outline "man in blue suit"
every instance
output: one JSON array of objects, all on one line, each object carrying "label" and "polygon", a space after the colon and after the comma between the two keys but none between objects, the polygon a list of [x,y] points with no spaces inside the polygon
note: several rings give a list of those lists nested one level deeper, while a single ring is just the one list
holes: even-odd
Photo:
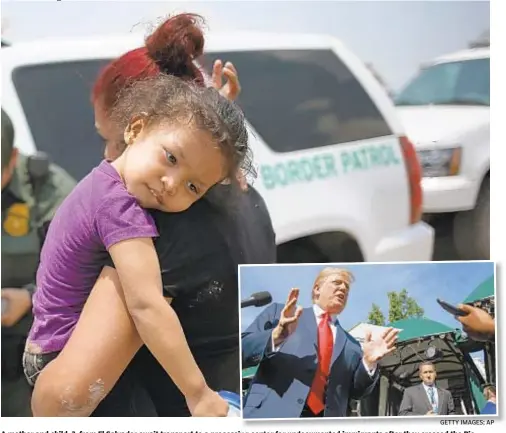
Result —
[{"label": "man in blue suit", "polygon": [[243,404],[243,418],[346,417],[350,399],[361,399],[371,392],[379,377],[377,362],[395,349],[398,331],[390,328],[379,337],[373,340],[369,332],[362,346],[341,327],[337,318],[346,305],[353,276],[347,269],[325,268],[318,274],[312,289],[313,306],[303,309],[297,305],[299,289],[291,289],[286,304],[272,304],[261,313],[242,335],[242,348],[243,368],[259,365]]}]

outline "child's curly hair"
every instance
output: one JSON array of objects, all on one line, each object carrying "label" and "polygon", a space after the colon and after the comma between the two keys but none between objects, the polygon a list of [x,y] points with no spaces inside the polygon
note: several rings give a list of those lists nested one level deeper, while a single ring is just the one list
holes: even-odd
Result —
[{"label": "child's curly hair", "polygon": [[206,88],[170,75],[160,74],[158,76],[136,81],[121,91],[111,113],[111,118],[122,132],[134,116],[143,115],[147,118],[147,128],[164,123],[193,128],[209,133],[222,151],[226,161],[227,176],[233,184],[237,181],[237,174],[242,170],[245,176],[249,174],[255,176],[244,115],[237,105],[220,95],[218,91],[213,88]]}]

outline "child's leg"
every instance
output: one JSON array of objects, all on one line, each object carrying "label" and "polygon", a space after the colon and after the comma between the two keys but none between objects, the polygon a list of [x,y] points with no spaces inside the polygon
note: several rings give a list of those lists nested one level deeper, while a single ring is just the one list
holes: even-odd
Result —
[{"label": "child's leg", "polygon": [[85,305],[73,334],[60,354],[44,368],[37,379],[32,399],[32,409],[34,416],[89,416],[114,385],[137,351],[141,347],[142,342],[132,321],[125,304],[122,289],[116,271],[106,266],[99,277]]}]

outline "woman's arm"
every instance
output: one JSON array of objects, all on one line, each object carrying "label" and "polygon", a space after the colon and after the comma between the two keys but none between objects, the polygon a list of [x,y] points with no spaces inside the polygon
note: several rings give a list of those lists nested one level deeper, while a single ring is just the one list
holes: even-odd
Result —
[{"label": "woman's arm", "polygon": [[180,390],[185,396],[189,409],[193,416],[226,416],[228,409],[227,403],[216,393],[209,389],[204,378],[191,353],[177,315],[163,297],[161,275],[158,258],[152,240],[148,238],[136,238],[117,242],[108,249],[113,260],[121,282],[127,308],[139,333],[140,337]]},{"label": "woman's arm", "polygon": [[38,377],[32,398],[32,409],[34,416],[89,416],[112,388],[137,351],[142,346],[142,341],[128,312],[120,282],[116,270],[109,267],[104,267],[86,303],[71,337],[58,357],[44,368]]}]

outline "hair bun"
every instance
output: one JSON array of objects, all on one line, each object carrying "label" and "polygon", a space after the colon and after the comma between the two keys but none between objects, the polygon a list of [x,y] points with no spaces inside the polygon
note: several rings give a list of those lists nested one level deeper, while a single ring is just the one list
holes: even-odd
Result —
[{"label": "hair bun", "polygon": [[170,18],[160,25],[146,40],[145,45],[149,56],[158,66],[162,72],[181,77],[194,77],[195,73],[193,60],[203,54],[204,46],[204,36],[201,27],[205,21],[201,16],[194,14],[180,14]]}]

